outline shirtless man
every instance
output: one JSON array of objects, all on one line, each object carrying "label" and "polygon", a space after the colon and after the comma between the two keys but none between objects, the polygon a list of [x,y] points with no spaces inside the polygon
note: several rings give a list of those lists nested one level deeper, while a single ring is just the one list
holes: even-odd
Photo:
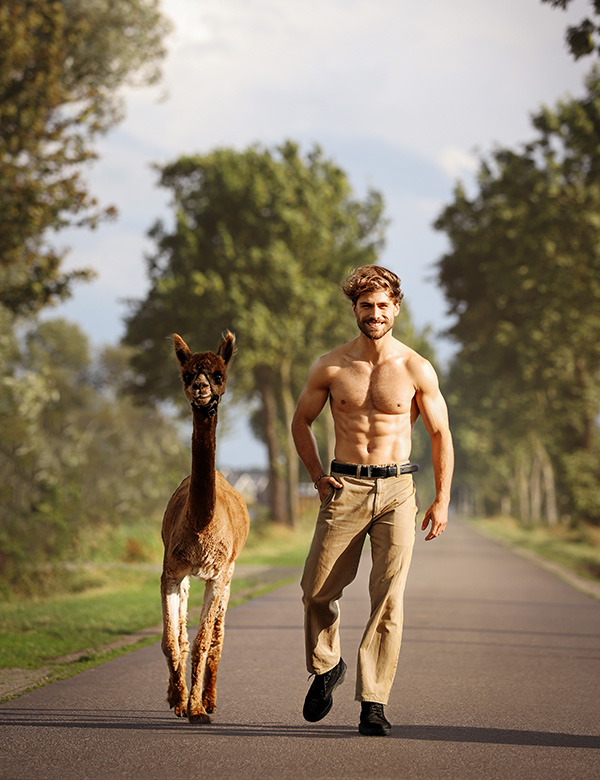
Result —
[{"label": "shirtless man", "polygon": [[[445,401],[440,393],[437,377],[429,361],[392,336],[392,328],[403,298],[398,277],[385,268],[371,264],[353,271],[341,287],[353,304],[359,336],[316,360],[299,399],[291,429],[298,452],[322,500],[315,531],[302,579],[307,667],[315,676],[305,699],[303,715],[310,722],[320,721],[331,710],[333,689],[345,678],[346,666],[340,654],[338,601],[345,587],[355,578],[365,538],[370,535],[372,566],[369,585],[371,612],[359,650],[355,699],[361,702],[359,730],[363,735],[384,736],[392,729],[384,713],[396,671],[403,624],[403,595],[415,537],[416,504],[412,473],[419,467],[409,463],[412,429],[420,413],[431,440],[436,496],[421,522],[428,541],[441,535],[447,524],[453,461],[453,449]],[[329,399],[335,427],[335,455],[330,474],[324,472],[311,426]]]}]

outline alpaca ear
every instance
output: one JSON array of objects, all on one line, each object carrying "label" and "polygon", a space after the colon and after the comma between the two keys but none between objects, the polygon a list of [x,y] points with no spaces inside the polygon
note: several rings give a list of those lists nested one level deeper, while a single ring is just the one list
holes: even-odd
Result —
[{"label": "alpaca ear", "polygon": [[235,335],[228,330],[223,333],[223,338],[221,343],[218,348],[217,353],[221,356],[224,361],[226,366],[228,365],[233,357],[235,350]]},{"label": "alpaca ear", "polygon": [[185,364],[192,353],[185,341],[177,334],[173,334],[173,344],[176,356],[179,362],[182,366]]}]

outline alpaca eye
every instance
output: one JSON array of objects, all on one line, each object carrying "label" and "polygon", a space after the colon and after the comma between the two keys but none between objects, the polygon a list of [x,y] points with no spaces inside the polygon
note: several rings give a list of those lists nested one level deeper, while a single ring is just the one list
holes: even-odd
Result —
[{"label": "alpaca eye", "polygon": [[215,382],[220,385],[222,383],[223,379],[224,378],[222,373],[220,372],[215,372],[213,376]]},{"label": "alpaca eye", "polygon": [[183,374],[183,380],[186,385],[192,384],[191,383],[193,378],[191,373],[187,372]]}]

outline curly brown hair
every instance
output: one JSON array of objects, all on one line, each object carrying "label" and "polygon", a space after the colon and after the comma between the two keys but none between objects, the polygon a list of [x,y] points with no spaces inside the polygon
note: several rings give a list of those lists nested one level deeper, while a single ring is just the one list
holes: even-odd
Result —
[{"label": "curly brown hair", "polygon": [[376,291],[383,291],[388,293],[390,298],[393,303],[400,305],[404,296],[401,290],[401,281],[397,275],[382,266],[374,265],[366,265],[351,271],[341,286],[341,290],[355,305],[359,297],[364,293]]}]

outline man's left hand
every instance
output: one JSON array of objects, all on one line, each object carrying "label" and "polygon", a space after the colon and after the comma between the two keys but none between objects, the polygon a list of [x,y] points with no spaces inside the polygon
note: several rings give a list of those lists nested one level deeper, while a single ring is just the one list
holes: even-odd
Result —
[{"label": "man's left hand", "polygon": [[431,522],[431,527],[425,539],[426,542],[437,537],[445,530],[448,520],[448,508],[436,502],[434,502],[426,512],[422,524],[422,530],[425,531]]}]

